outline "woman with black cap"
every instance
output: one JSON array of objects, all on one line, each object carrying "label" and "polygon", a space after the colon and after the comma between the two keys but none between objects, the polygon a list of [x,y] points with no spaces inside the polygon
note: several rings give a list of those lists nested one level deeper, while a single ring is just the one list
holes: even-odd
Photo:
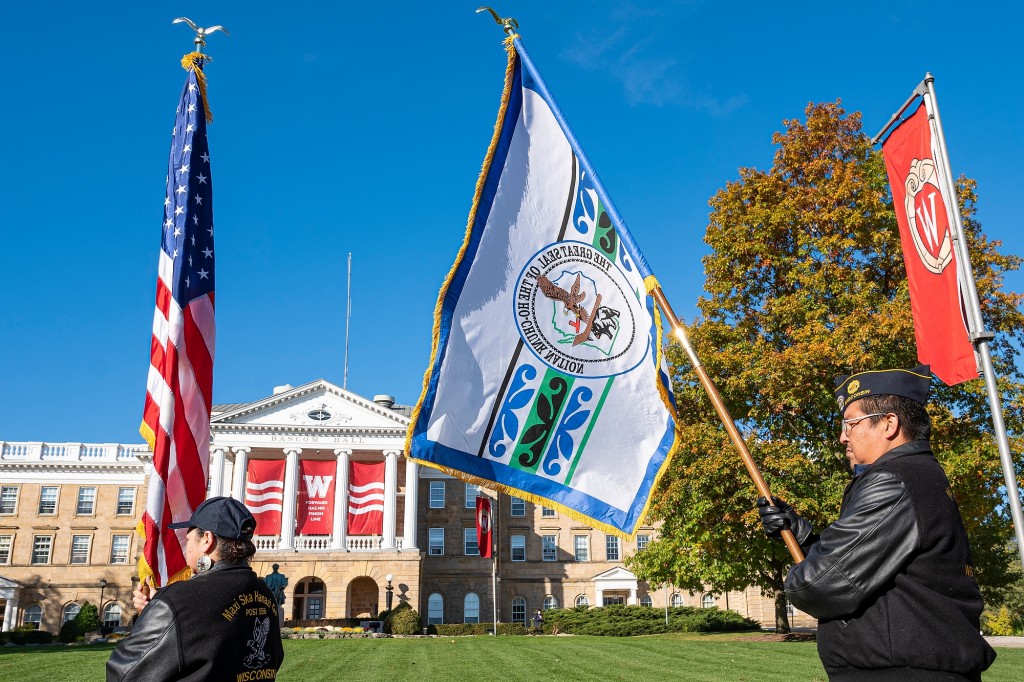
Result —
[{"label": "woman with black cap", "polygon": [[150,598],[144,585],[133,595],[140,614],[130,636],[123,640],[112,653],[106,667],[107,682],[190,680],[273,680],[283,660],[277,602],[267,586],[249,566],[248,559],[256,553],[252,538],[257,523],[245,505],[231,498],[215,497],[200,504],[188,521],[170,524],[169,528],[187,528],[185,558],[194,575],[191,579],[167,585]]}]

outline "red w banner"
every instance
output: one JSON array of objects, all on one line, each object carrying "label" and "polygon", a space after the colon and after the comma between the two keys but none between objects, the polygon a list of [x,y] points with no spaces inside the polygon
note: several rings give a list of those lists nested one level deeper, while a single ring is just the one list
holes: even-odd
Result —
[{"label": "red w banner", "polygon": [[491,503],[489,498],[483,497],[478,495],[476,499],[476,520],[477,542],[480,556],[484,558],[492,558],[492,530]]},{"label": "red w banner", "polygon": [[328,535],[332,533],[335,489],[336,461],[322,461],[300,460],[300,480],[297,510],[297,532],[301,535]]},{"label": "red w banner", "polygon": [[250,460],[247,473],[245,497],[244,503],[257,521],[256,535],[277,535],[281,533],[284,492],[284,479],[286,464],[285,460]]},{"label": "red w banner", "polygon": [[347,519],[349,535],[380,535],[383,531],[384,488],[385,462],[373,463],[351,462],[350,469],[348,511]]},{"label": "red w banner", "polygon": [[978,377],[977,361],[968,334],[958,277],[958,265],[951,232],[952,210],[957,210],[955,197],[943,197],[940,155],[933,139],[925,104],[921,104],[917,111],[892,132],[882,147],[900,233],[908,279],[919,362],[930,365],[933,372],[948,386]]}]

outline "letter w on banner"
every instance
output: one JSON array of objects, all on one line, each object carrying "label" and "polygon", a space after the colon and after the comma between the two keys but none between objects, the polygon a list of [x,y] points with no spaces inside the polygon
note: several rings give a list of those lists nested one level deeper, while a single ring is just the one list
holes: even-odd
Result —
[{"label": "letter w on banner", "polygon": [[348,535],[381,535],[383,530],[384,484],[385,462],[373,463],[351,462],[350,466],[348,512]]},{"label": "letter w on banner", "polygon": [[244,503],[256,520],[257,524],[255,534],[260,535],[277,535],[281,533],[284,492],[284,479],[286,464],[285,460],[249,460]]},{"label": "letter w on banner", "polygon": [[431,362],[411,425],[406,450],[412,458],[466,480],[551,506],[622,537],[634,533],[672,450],[675,433],[671,388],[662,352],[660,317],[648,293],[657,285],[643,257],[609,199],[517,36],[506,41],[509,57],[499,118],[478,184],[462,249],[438,297]]},{"label": "letter w on banner", "polygon": [[300,465],[300,484],[297,509],[297,533],[304,535],[328,535],[332,533],[336,466],[336,461],[301,460]]},{"label": "letter w on banner", "polygon": [[943,169],[929,122],[926,104],[922,103],[915,113],[898,126],[883,143],[882,150],[891,187],[906,265],[919,362],[930,365],[933,372],[948,386],[978,377],[977,359],[970,340],[960,285],[957,260],[950,225],[955,218],[949,213],[957,209],[956,197],[943,197],[941,173],[948,172]]}]

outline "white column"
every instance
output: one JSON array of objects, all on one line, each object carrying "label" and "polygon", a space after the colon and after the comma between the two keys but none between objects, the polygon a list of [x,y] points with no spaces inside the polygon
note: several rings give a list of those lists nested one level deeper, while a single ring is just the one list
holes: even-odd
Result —
[{"label": "white column", "polygon": [[237,448],[231,448],[234,454],[233,477],[233,485],[231,497],[244,503],[246,484],[248,455],[252,449],[248,447],[239,447]]},{"label": "white column", "polygon": [[632,586],[629,591],[629,596],[627,601],[627,605],[637,605],[637,590],[636,586]]},{"label": "white column", "polygon": [[13,596],[7,598],[2,629],[4,632],[11,630],[15,625],[17,619],[19,600],[19,596]]},{"label": "white column", "polygon": [[295,530],[299,469],[299,454],[303,451],[299,448],[290,447],[285,449],[286,457],[286,464],[284,486],[284,493],[281,534],[280,549],[285,550],[294,550],[294,534]]},{"label": "white column", "polygon": [[397,458],[401,451],[384,451],[385,461],[385,481],[383,520],[383,533],[381,549],[391,550],[395,548],[397,505]]},{"label": "white column", "polygon": [[347,528],[350,456],[352,452],[350,449],[335,449],[337,459],[335,485],[333,524],[331,550],[345,550],[347,543]]},{"label": "white column", "polygon": [[418,490],[419,464],[407,457],[405,469],[405,497],[403,550],[416,549],[418,516]]},{"label": "white column", "polygon": [[594,607],[598,607],[603,606],[603,589],[600,588],[596,588],[595,601]]},{"label": "white column", "polygon": [[210,487],[209,497],[217,497],[223,495],[223,482],[226,456],[225,448],[219,447],[212,449],[211,454],[210,467],[209,471],[210,475]]}]

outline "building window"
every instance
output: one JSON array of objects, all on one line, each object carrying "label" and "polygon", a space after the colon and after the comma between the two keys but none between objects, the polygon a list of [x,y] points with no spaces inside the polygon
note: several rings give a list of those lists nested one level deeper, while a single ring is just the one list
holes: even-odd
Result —
[{"label": "building window", "polygon": [[557,561],[557,535],[544,535],[542,538],[542,557],[543,561]]},{"label": "building window", "polygon": [[89,563],[90,545],[90,535],[73,535],[71,549],[71,564],[85,564]]},{"label": "building window", "polygon": [[437,509],[445,507],[445,481],[431,481],[429,491],[429,507]]},{"label": "building window", "polygon": [[679,593],[674,593],[671,598],[671,607],[683,607],[683,596]]},{"label": "building window", "polygon": [[24,626],[29,626],[31,629],[38,630],[40,627],[42,612],[42,607],[38,604],[34,604],[27,607],[24,612],[23,623]]},{"label": "building window", "polygon": [[444,622],[444,604],[442,595],[438,593],[432,593],[428,599],[428,625],[433,624],[439,624]]},{"label": "building window", "polygon": [[620,561],[620,544],[618,536],[606,535],[606,561]]},{"label": "building window", "polygon": [[574,602],[576,607],[589,607],[590,603],[588,597],[582,594],[576,597]]},{"label": "building window", "polygon": [[111,552],[111,558],[110,560],[112,564],[124,564],[128,563],[129,548],[130,542],[130,536],[126,535],[116,535],[112,537]]},{"label": "building window", "polygon": [[552,595],[547,595],[544,600],[543,605],[543,610],[549,610],[558,608],[558,603],[556,598]]},{"label": "building window", "polygon": [[120,605],[117,602],[113,602],[106,605],[103,610],[103,618],[102,623],[105,628],[113,628],[121,626],[121,617],[122,613]]},{"label": "building window", "polygon": [[639,600],[640,606],[645,607],[653,607],[653,601],[650,595],[642,595]]},{"label": "building window", "polygon": [[465,485],[465,508],[470,509],[476,509],[476,500],[479,494],[480,489],[478,485],[467,483]]},{"label": "building window", "polygon": [[62,619],[61,623],[62,625],[67,622],[74,619],[78,614],[82,606],[74,602],[66,604],[62,612]]},{"label": "building window", "polygon": [[479,556],[479,546],[477,541],[476,528],[464,528],[464,552],[466,556]]},{"label": "building window", "polygon": [[511,621],[514,623],[520,623],[526,626],[526,600],[522,597],[515,597],[511,603]]},{"label": "building window", "polygon": [[428,556],[440,556],[444,555],[444,528],[428,528]]},{"label": "building window", "polygon": [[525,500],[517,497],[511,497],[511,506],[510,513],[512,517],[525,517]]},{"label": "building window", "polygon": [[39,511],[37,512],[41,515],[51,515],[56,513],[57,507],[58,486],[42,486],[40,494]]},{"label": "building window", "polygon": [[133,515],[134,511],[135,489],[130,487],[121,487],[118,491],[118,497],[116,511],[116,515]]},{"label": "building window", "polygon": [[542,505],[542,517],[556,517],[556,510]]},{"label": "building window", "polygon": [[574,555],[575,561],[582,562],[589,561],[589,536],[583,535],[574,536]]},{"label": "building window", "polygon": [[80,515],[92,515],[95,509],[96,487],[80,487],[78,497],[76,514]]},{"label": "building window", "polygon": [[714,608],[716,605],[716,601],[714,596],[710,593],[705,593],[701,599],[701,608]]},{"label": "building window", "polygon": [[4,565],[9,564],[10,560],[13,536],[9,535],[0,535],[0,565]]},{"label": "building window", "polygon": [[19,488],[16,486],[2,486],[0,489],[0,514],[12,514],[16,513],[17,507],[18,492]]},{"label": "building window", "polygon": [[650,542],[650,535],[637,535],[637,550],[645,550]]},{"label": "building window", "polygon": [[44,536],[38,535],[34,537],[33,550],[31,564],[48,564],[50,561],[50,555],[52,544],[52,536]]},{"label": "building window", "polygon": [[480,622],[479,617],[479,606],[480,600],[478,595],[474,592],[470,592],[466,594],[464,601],[464,623],[476,623]]},{"label": "building window", "polygon": [[511,535],[511,560],[514,562],[526,562],[526,539],[525,535]]}]

